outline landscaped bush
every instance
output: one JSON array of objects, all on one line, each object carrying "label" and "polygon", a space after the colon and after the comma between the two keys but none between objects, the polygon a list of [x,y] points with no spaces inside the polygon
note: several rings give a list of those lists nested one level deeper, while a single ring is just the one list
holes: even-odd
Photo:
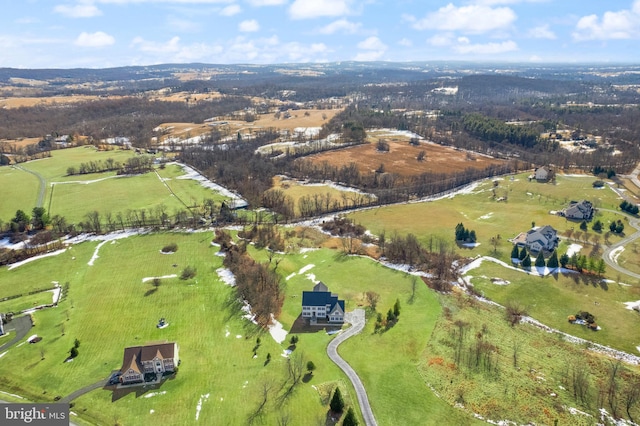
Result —
[{"label": "landscaped bush", "polygon": [[174,253],[177,251],[178,247],[179,246],[175,243],[171,243],[169,244],[164,246],[161,251],[164,253]]}]

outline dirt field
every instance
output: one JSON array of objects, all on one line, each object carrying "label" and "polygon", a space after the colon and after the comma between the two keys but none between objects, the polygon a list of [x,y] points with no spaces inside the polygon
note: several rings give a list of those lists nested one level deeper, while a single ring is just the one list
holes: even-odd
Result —
[{"label": "dirt field", "polygon": [[21,138],[17,140],[15,139],[4,139],[0,140],[0,143],[6,143],[17,148],[18,148],[37,143],[42,139],[40,138]]},{"label": "dirt field", "polygon": [[63,96],[41,97],[22,97],[4,98],[0,99],[0,108],[9,108],[30,107],[38,105],[62,105],[80,102],[98,100],[99,96],[79,95],[75,95],[73,96]]},{"label": "dirt field", "polygon": [[259,119],[252,123],[254,126],[266,128],[271,127],[279,129],[291,129],[302,127],[320,127],[327,122],[337,114],[343,110],[341,109],[324,110],[310,109],[302,109],[298,110],[290,110],[291,117],[287,119],[282,118],[276,119],[273,114],[264,114],[259,116]]},{"label": "dirt field", "polygon": [[[377,169],[382,163],[386,172],[407,176],[416,175],[427,172],[450,173],[461,171],[467,168],[484,168],[491,164],[500,164],[504,161],[475,154],[469,155],[465,152],[431,143],[422,143],[418,146],[412,146],[408,144],[408,138],[402,137],[391,137],[386,139],[389,144],[390,149],[387,153],[378,152],[375,143],[366,144],[346,149],[316,154],[305,158],[318,162],[327,161],[331,164],[339,166],[346,165],[353,162],[357,164],[360,171],[368,173]],[[423,150],[427,153],[424,161],[417,161],[418,153]]]}]

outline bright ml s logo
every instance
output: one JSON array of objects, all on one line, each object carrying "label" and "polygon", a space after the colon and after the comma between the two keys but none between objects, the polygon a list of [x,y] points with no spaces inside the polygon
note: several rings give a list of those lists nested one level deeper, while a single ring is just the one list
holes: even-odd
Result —
[{"label": "bright ml s logo", "polygon": [[0,425],[6,426],[15,425],[63,426],[68,426],[69,412],[69,404],[3,404],[2,409],[0,409]]}]

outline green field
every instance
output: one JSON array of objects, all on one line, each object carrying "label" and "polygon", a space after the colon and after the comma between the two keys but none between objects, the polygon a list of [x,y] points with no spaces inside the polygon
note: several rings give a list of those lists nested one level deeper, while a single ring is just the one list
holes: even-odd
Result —
[{"label": "green field", "polygon": [[[332,337],[322,331],[298,334],[300,340],[293,354],[313,361],[317,368],[309,382],[300,384],[288,399],[281,401],[279,397],[285,378],[285,358],[279,356],[289,343],[278,344],[268,335],[241,317],[232,288],[223,284],[216,272],[223,259],[215,255],[217,248],[210,245],[212,233],[189,234],[165,233],[131,237],[104,243],[93,266],[87,265],[99,242],[84,242],[57,256],[34,261],[11,270],[1,269],[4,292],[23,288],[22,283],[28,277],[69,282],[69,291],[58,308],[34,312],[35,326],[31,333],[44,337],[37,345],[13,346],[2,358],[0,373],[4,378],[2,390],[23,395],[31,399],[48,401],[100,380],[120,367],[123,347],[164,339],[179,342],[182,363],[175,379],[167,381],[158,389],[149,389],[116,396],[111,391],[98,389],[76,399],[72,410],[90,423],[153,424],[190,424],[195,421],[196,406],[203,397],[199,421],[209,424],[244,424],[258,405],[265,384],[270,386],[269,401],[259,423],[275,425],[283,413],[288,414],[293,424],[324,424],[327,408],[327,393],[339,382],[348,403],[357,404],[350,383],[326,355],[326,346]],[[422,424],[435,424],[446,419],[459,419],[464,425],[474,421],[434,396],[420,376],[417,365],[441,310],[437,298],[419,280],[411,304],[412,279],[405,274],[386,268],[367,258],[345,257],[337,251],[324,249],[310,252],[285,255],[279,266],[280,275],[291,277],[286,282],[286,298],[281,320],[287,330],[300,313],[300,293],[314,284],[299,270],[310,264],[316,265],[308,270],[346,300],[348,311],[363,304],[363,291],[372,290],[380,294],[379,310],[386,310],[398,297],[402,304],[402,320],[384,335],[372,334],[372,322],[362,334],[343,344],[339,351],[362,375],[379,424],[414,424],[417,419],[432,419]],[[142,278],[177,274],[186,265],[196,266],[198,273],[193,280],[164,279],[157,290]],[[62,363],[76,338],[80,340],[79,356],[71,363]],[[160,248],[171,242],[178,243],[178,251],[170,255],[160,254]],[[161,316],[171,324],[161,331],[154,326]],[[257,337],[262,338],[256,360],[252,356]],[[250,249],[256,258],[265,260],[267,252]],[[267,352],[271,354],[271,362],[265,365]]]},{"label": "green field", "polygon": [[[118,213],[126,216],[127,211],[143,209],[147,212],[162,208],[170,215],[189,206],[201,205],[204,199],[212,199],[218,203],[222,202],[225,198],[217,192],[203,187],[197,181],[177,178],[185,174],[178,165],[172,164],[157,170],[164,182],[154,173],[132,176],[116,176],[116,172],[109,172],[67,176],[67,168],[92,161],[104,161],[109,158],[122,163],[136,154],[132,151],[115,150],[111,151],[98,151],[91,146],[52,151],[52,157],[21,164],[20,166],[41,176],[45,182],[45,194],[42,206],[48,209],[50,217],[57,215],[65,217],[68,223],[77,223],[86,220],[86,214],[93,211],[99,212],[104,223],[106,214],[111,214],[114,219]],[[21,209],[29,214],[37,202],[39,187],[39,179],[34,175],[14,168],[2,167],[0,171],[0,185],[3,189],[0,195],[8,200],[0,208],[1,218],[7,223],[15,214],[16,210]]]},{"label": "green field", "polygon": [[7,223],[15,214],[18,209],[31,211],[37,201],[39,182],[37,177],[29,173],[14,167],[6,166],[0,168],[0,219]]},{"label": "green field", "polygon": [[[530,229],[533,222],[537,226],[552,225],[561,237],[569,231],[579,232],[579,223],[548,213],[563,209],[574,198],[591,200],[596,207],[615,210],[620,201],[616,193],[609,189],[595,189],[591,186],[596,177],[575,177],[558,175],[557,184],[529,182],[526,174],[515,175],[514,180],[509,178],[501,179],[495,187],[491,180],[482,181],[471,192],[432,202],[386,206],[348,214],[350,218],[363,225],[377,236],[384,231],[388,239],[395,233],[402,235],[413,233],[422,243],[427,245],[431,236],[453,244],[455,224],[463,223],[465,227],[476,231],[480,246],[472,249],[455,247],[461,256],[491,255],[505,261],[509,260],[512,245],[507,240]],[[608,230],[608,222],[614,218],[623,219],[622,215],[602,211],[594,218],[602,220]],[[498,234],[501,238],[496,253],[489,240]],[[610,243],[614,243],[621,238],[613,234],[607,237]],[[605,233],[601,233],[600,243],[604,242]],[[495,201],[501,197],[507,197],[507,201]],[[590,237],[598,234],[590,230]]]}]

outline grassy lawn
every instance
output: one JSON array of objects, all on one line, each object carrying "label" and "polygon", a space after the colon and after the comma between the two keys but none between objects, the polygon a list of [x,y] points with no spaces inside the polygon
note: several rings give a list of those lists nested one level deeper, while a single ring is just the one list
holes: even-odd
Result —
[{"label": "grassy lawn", "polygon": [[[640,316],[635,312],[626,309],[623,303],[640,299],[640,289],[596,280],[587,280],[579,274],[557,275],[542,278],[507,269],[491,262],[483,262],[479,268],[470,270],[471,281],[477,290],[492,300],[504,305],[510,300],[516,300],[527,306],[529,315],[552,327],[573,335],[638,355],[637,347],[640,343],[637,332],[640,325]],[[596,333],[581,326],[568,323],[567,317],[580,311],[587,311],[595,315],[596,321],[603,329]],[[492,283],[490,279],[495,277],[510,281],[509,285],[497,285]]]},{"label": "grassy lawn", "polygon": [[[68,223],[77,223],[86,219],[84,215],[95,210],[99,212],[104,223],[106,214],[111,213],[115,220],[116,213],[126,214],[127,210],[155,209],[162,205],[170,216],[177,210],[184,209],[186,204],[190,206],[199,205],[206,199],[212,199],[218,203],[226,199],[220,193],[203,187],[200,183],[189,179],[179,179],[184,173],[178,165],[171,164],[162,169],[158,168],[158,172],[165,182],[161,181],[155,173],[148,173],[143,175],[119,177],[115,172],[96,173],[81,175],[67,176],[67,168],[91,161],[103,161],[109,158],[122,162],[135,155],[133,151],[120,150],[106,151],[96,151],[94,147],[82,147],[52,151],[52,157],[25,163],[19,166],[42,175],[46,182],[46,192],[43,207],[49,209],[50,217],[57,214],[65,217]],[[14,168],[4,167],[0,169],[0,185],[3,189],[0,194],[6,202],[0,203],[0,219],[8,222],[19,208],[29,213],[35,205],[39,186],[36,176]]]},{"label": "grassy lawn", "polygon": [[[421,353],[425,348],[441,311],[437,298],[420,280],[416,280],[415,295],[412,299],[414,280],[412,276],[387,268],[367,258],[361,257],[346,257],[336,250],[321,249],[284,257],[277,269],[287,278],[287,296],[281,317],[284,326],[288,329],[301,312],[301,291],[312,289],[313,283],[310,278],[324,282],[330,290],[345,298],[346,310],[351,310],[368,305],[363,294],[367,291],[375,291],[380,295],[377,310],[384,313],[399,299],[402,307],[401,319],[397,325],[383,334],[373,334],[375,317],[370,312],[366,328],[361,334],[346,341],[340,347],[340,353],[359,374],[366,388],[378,424],[436,424],[444,422],[460,424],[474,424],[474,420],[436,397],[426,384],[417,368]],[[302,342],[319,340],[317,351],[325,351],[329,338],[324,332],[299,335]],[[263,252],[254,254],[258,259]]]},{"label": "grassy lawn", "polygon": [[[402,235],[413,233],[423,244],[427,244],[430,238],[438,238],[453,243],[455,225],[461,222],[469,229],[475,230],[481,245],[473,249],[457,248],[458,253],[464,256],[470,256],[490,254],[496,256],[489,242],[492,236],[500,235],[502,240],[498,247],[497,257],[507,261],[512,247],[506,240],[530,229],[533,221],[538,226],[551,225],[562,235],[572,228],[579,231],[579,223],[569,221],[555,215],[550,215],[549,211],[562,209],[579,194],[579,198],[590,200],[597,206],[602,208],[615,209],[620,202],[616,194],[609,189],[594,189],[591,185],[596,177],[582,177],[558,176],[557,184],[529,182],[527,178],[528,173],[516,175],[513,181],[509,178],[498,180],[496,188],[490,180],[481,182],[470,194],[463,194],[433,202],[396,205],[367,210],[350,214],[350,218],[366,227],[375,234],[385,233],[388,238],[395,233]],[[496,202],[499,197],[507,197],[507,202]],[[620,237],[610,236],[610,242],[616,242]],[[603,213],[604,225],[610,214]]]},{"label": "grassy lawn", "polygon": [[53,296],[52,292],[47,291],[31,295],[27,295],[17,298],[0,302],[0,312],[12,312],[16,313],[27,309],[46,304],[51,304],[53,300]]},{"label": "grassy lawn", "polygon": [[39,185],[39,181],[37,177],[25,171],[13,167],[5,166],[0,168],[0,201],[0,221],[8,222],[14,217],[17,210],[21,209],[30,214],[37,201]]}]

